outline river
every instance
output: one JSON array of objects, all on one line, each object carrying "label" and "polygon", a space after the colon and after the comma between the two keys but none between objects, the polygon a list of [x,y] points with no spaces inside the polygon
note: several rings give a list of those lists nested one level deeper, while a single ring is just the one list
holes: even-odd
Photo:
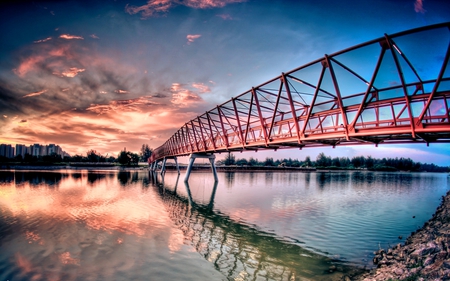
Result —
[{"label": "river", "polygon": [[357,171],[343,172],[220,172],[217,184],[210,172],[194,172],[187,185],[174,171],[169,171],[163,176],[143,170],[133,171],[107,171],[62,170],[58,171],[0,171],[0,280],[339,280],[345,275],[353,276],[363,267],[370,268],[374,250],[400,243],[432,216],[442,197],[450,188],[450,179],[446,174],[428,173],[397,173]]}]

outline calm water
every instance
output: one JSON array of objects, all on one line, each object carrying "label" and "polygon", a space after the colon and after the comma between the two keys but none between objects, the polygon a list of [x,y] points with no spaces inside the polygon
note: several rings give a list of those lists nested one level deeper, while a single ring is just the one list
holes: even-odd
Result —
[{"label": "calm water", "polygon": [[[399,243],[432,216],[442,197],[450,187],[450,178],[445,174],[422,173],[325,172],[301,173],[292,172],[238,173],[219,173],[219,183],[215,185],[211,173],[192,173],[188,186],[173,172],[167,172],[165,176],[150,174],[146,170],[125,172],[113,171],[6,171],[0,172],[0,280],[331,280],[339,280],[343,274],[354,274],[358,267],[371,266],[372,251]],[[338,267],[334,273],[328,272],[331,265]]]}]

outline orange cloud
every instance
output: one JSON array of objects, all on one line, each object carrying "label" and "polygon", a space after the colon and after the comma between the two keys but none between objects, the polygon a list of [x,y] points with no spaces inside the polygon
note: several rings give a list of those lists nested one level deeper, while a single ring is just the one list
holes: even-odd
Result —
[{"label": "orange cloud", "polygon": [[91,104],[86,110],[94,112],[98,114],[103,114],[112,111],[122,112],[125,111],[142,111],[141,108],[143,106],[147,106],[156,105],[157,103],[150,101],[151,97],[145,96],[147,97],[140,97],[135,99],[125,100],[118,100],[112,101],[108,104],[104,105],[100,104]]},{"label": "orange cloud", "polygon": [[73,35],[67,34],[63,34],[58,37],[60,38],[70,40],[75,39],[79,40],[83,40],[84,38],[80,36]]},{"label": "orange cloud", "polygon": [[39,55],[35,56],[32,56],[28,58],[23,61],[22,62],[19,67],[13,70],[15,74],[21,77],[22,77],[28,72],[34,69],[35,65],[40,62],[44,60],[44,57]]},{"label": "orange cloud", "polygon": [[176,105],[180,107],[189,107],[191,104],[196,103],[203,102],[203,100],[195,93],[194,92],[184,88],[178,83],[173,83],[171,88],[172,96],[171,102]]},{"label": "orange cloud", "polygon": [[28,94],[22,97],[24,98],[29,97],[38,96],[48,91],[46,89],[38,92],[35,92]]},{"label": "orange cloud", "polygon": [[128,6],[128,3],[125,8],[126,12],[130,14],[134,14],[141,13],[142,17],[145,18],[151,17],[161,13],[166,13],[172,6],[173,5],[171,0],[149,0],[146,5],[140,6]]},{"label": "orange cloud", "polygon": [[192,43],[193,42],[197,39],[201,37],[201,35],[197,34],[193,35],[187,35],[186,37],[188,40],[188,44]]},{"label": "orange cloud", "polygon": [[183,5],[192,8],[200,9],[215,8],[220,8],[225,6],[228,4],[245,2],[247,0],[183,0],[148,0],[146,5],[138,6],[131,6],[127,5],[125,8],[126,12],[130,14],[134,14],[141,13],[142,18],[146,18],[154,16],[158,16],[159,14],[163,14],[167,13],[169,9],[175,6],[179,5]]},{"label": "orange cloud", "polygon": [[61,77],[67,77],[72,78],[79,74],[80,73],[85,71],[85,69],[81,69],[74,67],[73,67],[66,71],[61,72],[63,73],[53,72],[53,74],[54,74]]},{"label": "orange cloud", "polygon": [[199,90],[201,94],[202,93],[206,93],[211,92],[210,88],[202,83],[193,83],[192,86],[193,87]]}]

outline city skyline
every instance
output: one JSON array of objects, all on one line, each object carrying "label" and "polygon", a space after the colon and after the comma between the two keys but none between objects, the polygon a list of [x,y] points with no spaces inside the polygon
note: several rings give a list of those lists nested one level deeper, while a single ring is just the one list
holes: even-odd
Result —
[{"label": "city skyline", "polygon": [[[439,1],[344,1],[329,3],[313,1],[249,1],[242,0],[187,1],[95,1],[88,5],[77,1],[48,2],[40,1],[1,4],[1,41],[5,43],[0,46],[0,143],[59,143],[70,154],[84,155],[91,148],[104,155],[115,155],[126,146],[129,151],[138,151],[143,143],[157,148],[186,122],[212,108],[275,76],[328,54],[389,34],[427,25],[450,21],[450,4]],[[341,147],[333,149],[316,148],[284,150],[237,154],[236,157],[279,158],[289,157],[303,159],[308,156],[314,159],[322,151],[331,156],[346,156],[371,155],[377,157],[409,157],[418,162],[450,165],[450,144],[432,144],[428,147],[424,144]]]},{"label": "city skyline", "polygon": [[42,145],[37,143],[29,145],[19,144],[11,145],[13,144],[0,144],[0,156],[8,158],[14,158],[20,155],[24,159],[26,154],[37,157],[41,156],[45,156],[54,154],[62,156],[63,158],[70,155],[63,150],[59,145],[51,144],[46,144]]}]

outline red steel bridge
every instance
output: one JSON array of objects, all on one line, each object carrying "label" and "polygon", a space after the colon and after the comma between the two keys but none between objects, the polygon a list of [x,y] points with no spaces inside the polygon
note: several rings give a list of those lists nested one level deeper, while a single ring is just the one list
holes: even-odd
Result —
[{"label": "red steel bridge", "polygon": [[450,22],[410,30],[382,37],[323,57],[280,75],[243,93],[187,122],[162,145],[154,150],[149,162],[153,169],[158,161],[185,155],[211,155],[220,152],[267,149],[296,148],[343,145],[421,143],[450,142]]}]

